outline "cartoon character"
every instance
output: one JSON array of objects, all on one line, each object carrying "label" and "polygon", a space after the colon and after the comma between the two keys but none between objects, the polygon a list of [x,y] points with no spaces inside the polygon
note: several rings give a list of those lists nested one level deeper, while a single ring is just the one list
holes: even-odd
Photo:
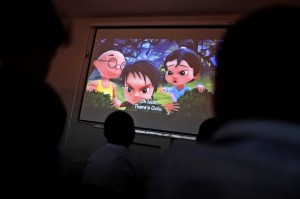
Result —
[{"label": "cartoon character", "polygon": [[115,108],[124,107],[129,107],[140,102],[142,99],[146,100],[153,99],[153,94],[157,89],[160,82],[160,75],[159,71],[151,61],[147,60],[140,60],[128,65],[124,69],[121,75],[121,79],[124,86],[124,96],[126,101],[122,103],[118,103],[115,99],[112,104]]},{"label": "cartoon character", "polygon": [[[172,87],[162,87],[161,90],[162,93],[170,93],[172,98],[173,102],[177,102],[178,98],[184,94],[188,90],[192,90],[193,88],[185,86],[185,84],[195,80],[200,77],[201,63],[199,57],[193,50],[183,47],[174,51],[167,56],[164,61],[164,67],[166,71],[165,76],[166,81],[175,86]],[[206,88],[202,85],[198,84],[196,87],[199,92],[204,92]]]},{"label": "cartoon character", "polygon": [[[117,100],[113,100],[112,106],[118,108],[123,107],[130,108],[143,100],[154,100],[153,97],[154,92],[156,92],[161,79],[160,78],[160,72],[151,61],[147,60],[140,60],[127,65],[124,69],[121,75],[122,82],[124,86],[124,97],[127,100],[121,103]],[[164,108],[169,112],[176,111],[180,108],[177,103],[169,103],[165,105],[160,106]]]},{"label": "cartoon character", "polygon": [[111,82],[110,79],[115,78],[119,78],[125,66],[125,59],[124,55],[120,52],[119,51],[109,50],[100,55],[98,59],[94,60],[93,64],[94,64],[95,68],[98,70],[101,75],[101,79],[93,80],[89,81],[86,88],[86,91],[90,92],[94,91],[98,92],[102,92],[105,94],[109,94],[111,99],[113,100],[117,100],[116,90],[116,86],[115,83]]}]

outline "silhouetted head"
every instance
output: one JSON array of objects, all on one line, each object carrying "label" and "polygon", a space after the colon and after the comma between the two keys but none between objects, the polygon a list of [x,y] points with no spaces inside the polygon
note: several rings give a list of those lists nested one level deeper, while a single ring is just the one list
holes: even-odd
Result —
[{"label": "silhouetted head", "polygon": [[275,6],[256,11],[246,16],[240,20],[228,30],[221,45],[218,55],[218,64],[216,76],[215,105],[215,109],[216,115],[227,119],[246,118],[261,118],[278,119],[300,121],[300,95],[298,94],[299,86],[299,72],[300,62],[299,58],[300,52],[300,25],[299,21],[300,15],[300,8],[284,6]]},{"label": "silhouetted head", "polygon": [[11,1],[7,1],[1,6],[2,10],[5,10],[10,13],[13,13],[13,17],[9,16],[4,16],[1,25],[1,29],[0,38],[1,42],[0,49],[0,65],[13,65],[13,68],[17,67],[26,71],[33,75],[37,78],[42,79],[46,78],[51,61],[55,54],[57,49],[60,45],[69,41],[69,36],[64,26],[51,1],[47,0],[37,1],[33,1],[19,1],[15,2]]},{"label": "silhouetted head", "polygon": [[67,41],[68,37],[63,25],[50,0],[35,1],[31,0],[25,1],[6,1],[1,4],[1,17],[0,46],[0,62],[1,88],[2,96],[0,102],[2,114],[6,116],[2,118],[2,139],[11,147],[5,151],[5,159],[7,163],[4,170],[8,173],[7,178],[3,176],[2,180],[6,182],[3,191],[14,189],[15,191],[9,193],[12,197],[19,196],[21,192],[23,197],[27,197],[36,198],[40,197],[40,193],[46,193],[48,198],[55,198],[61,195],[62,172],[61,163],[61,156],[59,147],[60,141],[65,129],[66,115],[64,104],[54,90],[42,81],[45,77],[47,73],[52,59],[55,54],[56,50],[63,42]]},{"label": "silhouetted head", "polygon": [[215,117],[211,117],[213,118],[209,118],[203,121],[200,126],[199,129],[198,133],[196,137],[196,142],[205,142],[209,141],[212,136],[214,135],[217,130],[221,125],[221,121],[217,118]]},{"label": "silhouetted head", "polygon": [[104,134],[108,142],[109,143],[121,145],[128,147],[129,147],[131,143],[132,143],[135,136],[135,131],[133,118],[127,113],[123,111],[116,111],[112,113],[106,118],[106,119],[104,123]]}]

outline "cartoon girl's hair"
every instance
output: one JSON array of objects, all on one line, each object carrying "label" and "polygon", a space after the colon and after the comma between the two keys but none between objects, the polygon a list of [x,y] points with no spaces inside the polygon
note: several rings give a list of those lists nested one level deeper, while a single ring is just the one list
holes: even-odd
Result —
[{"label": "cartoon girl's hair", "polygon": [[165,58],[164,63],[164,69],[167,70],[168,70],[168,66],[167,68],[166,63],[170,61],[177,60],[177,65],[183,60],[184,60],[188,63],[190,67],[194,69],[194,76],[199,73],[201,72],[202,66],[199,56],[196,52],[190,49],[185,47],[181,47],[180,49],[175,50],[172,52]]},{"label": "cartoon girl's hair", "polygon": [[160,72],[152,62],[148,60],[139,60],[135,62],[127,65],[126,65],[122,72],[121,76],[121,80],[124,86],[128,76],[131,73],[135,78],[136,74],[140,79],[142,76],[146,84],[146,77],[148,77],[154,87],[154,91],[155,93],[157,89],[160,82]]}]

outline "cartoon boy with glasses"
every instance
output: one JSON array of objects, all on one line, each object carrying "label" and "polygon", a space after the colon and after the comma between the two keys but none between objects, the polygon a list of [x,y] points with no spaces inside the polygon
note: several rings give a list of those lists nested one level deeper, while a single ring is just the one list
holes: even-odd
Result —
[{"label": "cartoon boy with glasses", "polygon": [[94,91],[97,92],[103,92],[104,94],[108,94],[112,100],[117,100],[116,87],[115,83],[111,82],[110,79],[115,78],[119,78],[125,66],[125,58],[124,56],[121,52],[113,50],[109,50],[100,55],[98,59],[94,60],[93,64],[100,74],[101,75],[101,79],[93,80],[89,81],[86,88],[86,91],[90,92]]}]

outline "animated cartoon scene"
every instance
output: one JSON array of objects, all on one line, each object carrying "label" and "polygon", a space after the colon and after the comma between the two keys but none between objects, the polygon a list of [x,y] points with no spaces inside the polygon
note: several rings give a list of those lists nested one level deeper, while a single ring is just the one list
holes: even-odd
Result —
[{"label": "animated cartoon scene", "polygon": [[139,117],[139,112],[143,118],[147,118],[169,120],[174,120],[170,122],[201,121],[213,116],[212,105],[212,97],[214,90],[214,86],[213,82],[215,70],[217,66],[216,57],[220,39],[207,38],[158,38],[152,37],[138,38],[115,38],[103,37],[99,33],[97,38],[95,39],[93,49],[93,55],[90,61],[81,108],[80,118],[87,121],[101,122],[108,113],[118,109],[133,112]]}]

